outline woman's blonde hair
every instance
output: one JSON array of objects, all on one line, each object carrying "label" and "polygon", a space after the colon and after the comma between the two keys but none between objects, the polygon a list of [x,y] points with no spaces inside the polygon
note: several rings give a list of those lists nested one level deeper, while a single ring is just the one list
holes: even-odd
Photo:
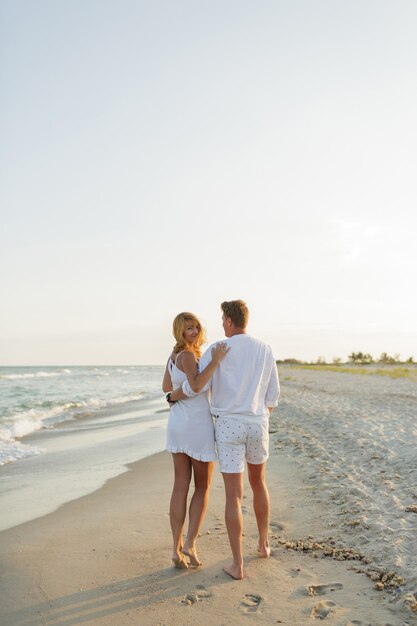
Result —
[{"label": "woman's blonde hair", "polygon": [[[193,314],[189,312],[180,312],[175,318],[173,322],[173,334],[176,340],[176,343],[173,350],[176,354],[185,349],[190,350],[194,353],[197,358],[201,358],[201,346],[206,343],[205,331],[199,319]],[[186,343],[183,335],[184,333],[187,322],[193,322],[196,326],[199,332],[199,333],[195,341],[191,347]]]}]

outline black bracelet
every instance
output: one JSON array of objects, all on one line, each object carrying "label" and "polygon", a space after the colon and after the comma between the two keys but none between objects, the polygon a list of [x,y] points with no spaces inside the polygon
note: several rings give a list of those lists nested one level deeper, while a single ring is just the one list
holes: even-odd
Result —
[{"label": "black bracelet", "polygon": [[176,401],[171,400],[171,392],[168,392],[166,395],[166,399],[169,404],[172,404],[176,402]]}]

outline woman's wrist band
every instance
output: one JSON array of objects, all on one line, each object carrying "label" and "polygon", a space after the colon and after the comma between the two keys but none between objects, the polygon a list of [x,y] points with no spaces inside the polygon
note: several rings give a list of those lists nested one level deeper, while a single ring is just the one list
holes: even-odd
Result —
[{"label": "woman's wrist band", "polygon": [[166,395],[166,399],[168,403],[172,404],[177,401],[175,401],[171,400],[171,392],[168,392]]}]

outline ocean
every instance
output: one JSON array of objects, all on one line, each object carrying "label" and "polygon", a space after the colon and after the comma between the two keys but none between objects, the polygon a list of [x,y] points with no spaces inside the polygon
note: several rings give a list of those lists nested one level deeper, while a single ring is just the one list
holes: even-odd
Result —
[{"label": "ocean", "polygon": [[138,408],[141,401],[162,397],[161,384],[164,369],[162,366],[48,367],[0,367],[0,465],[18,461],[41,452],[40,447],[26,442],[27,436],[43,429],[53,429],[66,422],[71,422],[74,428],[78,422],[81,428],[84,418],[99,419],[104,409],[118,409],[122,412],[132,406],[134,402]]},{"label": "ocean", "polygon": [[0,530],[13,527],[52,512],[69,501],[82,497],[98,489],[110,479],[129,470],[129,464],[165,449],[168,408],[161,386],[164,366],[43,367],[0,367],[0,499],[1,503]]}]

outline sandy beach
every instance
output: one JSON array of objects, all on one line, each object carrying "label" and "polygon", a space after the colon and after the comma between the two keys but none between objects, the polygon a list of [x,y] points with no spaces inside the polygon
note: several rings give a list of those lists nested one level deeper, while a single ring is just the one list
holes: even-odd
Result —
[{"label": "sandy beach", "polygon": [[[200,569],[176,570],[170,564],[170,536],[168,506],[172,482],[171,457],[165,451],[129,464],[128,471],[107,481],[99,490],[65,504],[53,512],[0,533],[1,572],[1,594],[0,623],[5,626],[16,626],[92,624],[97,626],[138,624],[145,625],[209,624],[213,626],[258,623],[303,626],[323,620],[334,626],[410,626],[417,623],[417,604],[412,579],[403,582],[400,578],[409,566],[406,557],[392,573],[387,571],[378,550],[388,552],[377,531],[382,522],[378,517],[364,525],[361,510],[351,511],[352,479],[349,472],[344,477],[338,469],[337,491],[330,490],[333,467],[328,459],[327,472],[317,473],[317,463],[323,467],[319,446],[331,456],[344,450],[346,458],[354,458],[353,443],[347,444],[346,433],[354,428],[345,421],[341,449],[336,449],[330,418],[327,423],[327,443],[317,434],[317,442],[307,432],[322,415],[324,405],[316,406],[313,396],[320,398],[329,385],[348,385],[343,374],[325,374],[289,370],[280,372],[283,384],[283,400],[271,419],[271,456],[268,467],[268,479],[271,495],[271,559],[265,560],[256,557],[256,527],[251,505],[250,490],[246,482],[244,504],[246,576],[242,581],[234,581],[222,571],[230,556],[223,516],[224,499],[222,478],[216,466],[208,512],[201,534],[199,549],[204,565]],[[417,518],[411,511],[409,516],[401,514],[403,531],[414,559],[412,537]],[[296,397],[305,409],[303,420],[297,419]],[[370,493],[360,495],[375,510],[376,501],[369,501]],[[341,404],[348,401],[348,395],[336,390]],[[412,492],[405,486],[406,496],[412,498]],[[354,387],[363,382],[356,377]],[[340,515],[342,494],[344,513]],[[380,385],[375,376],[371,384]]]}]

